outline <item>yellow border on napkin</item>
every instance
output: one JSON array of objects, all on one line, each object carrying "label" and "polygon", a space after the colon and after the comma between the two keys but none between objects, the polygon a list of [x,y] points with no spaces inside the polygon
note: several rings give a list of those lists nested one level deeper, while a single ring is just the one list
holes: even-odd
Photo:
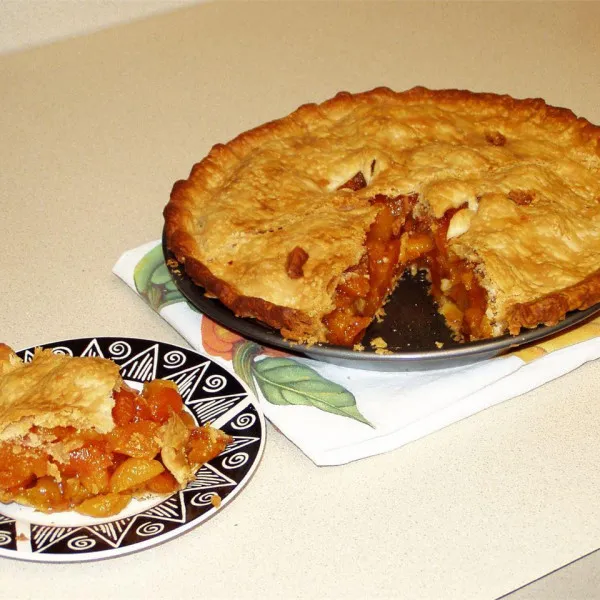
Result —
[{"label": "yellow border on napkin", "polygon": [[586,341],[595,337],[600,336],[600,316],[598,318],[572,330],[549,338],[544,341],[537,344],[514,352],[510,354],[519,357],[525,362],[530,362],[551,352],[565,348],[572,345]]}]

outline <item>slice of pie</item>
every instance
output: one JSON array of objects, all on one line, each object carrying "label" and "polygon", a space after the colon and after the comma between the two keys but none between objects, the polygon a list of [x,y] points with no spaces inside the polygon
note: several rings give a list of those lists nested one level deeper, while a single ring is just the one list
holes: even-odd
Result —
[{"label": "slice of pie", "polygon": [[587,308],[600,301],[600,129],[566,109],[550,107],[541,99],[518,100],[501,95],[418,88],[399,93],[382,88],[359,94],[341,93],[325,103],[304,105],[290,115],[247,132],[224,145],[216,145],[185,180],[176,183],[164,212],[166,243],[194,281],[240,316],[256,318],[278,329],[287,339],[307,343],[324,342],[345,346],[357,345],[370,321],[381,316],[390,293],[403,273],[427,269],[434,299],[457,339],[464,341],[489,338],[561,321],[569,311]]},{"label": "slice of pie", "polygon": [[201,465],[216,456],[232,441],[230,436],[208,425],[197,427],[193,417],[185,411],[175,383],[156,379],[145,384],[141,394],[130,388],[121,379],[118,365],[107,359],[91,357],[72,357],[37,348],[31,363],[25,363],[6,345],[0,343],[0,502],[17,502],[45,512],[72,510],[95,517],[105,517],[118,513],[135,497],[144,497],[150,494],[169,494],[186,486]]}]

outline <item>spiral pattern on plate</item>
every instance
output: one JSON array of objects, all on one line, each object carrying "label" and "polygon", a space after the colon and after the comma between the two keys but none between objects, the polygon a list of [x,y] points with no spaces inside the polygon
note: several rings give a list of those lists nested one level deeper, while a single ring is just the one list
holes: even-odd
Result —
[{"label": "spiral pattern on plate", "polygon": [[143,537],[149,537],[157,535],[161,533],[164,529],[164,524],[160,523],[152,522],[141,524],[136,530],[137,534]]},{"label": "spiral pattern on plate", "polygon": [[225,457],[222,463],[223,468],[228,469],[234,469],[244,465],[248,461],[249,457],[248,453],[242,452],[238,452],[236,453]]},{"label": "spiral pattern on plate", "polygon": [[67,545],[71,550],[78,551],[84,551],[94,547],[98,543],[94,539],[84,536],[78,536],[68,541]]},{"label": "spiral pattern on plate", "polygon": [[12,540],[12,536],[7,532],[0,532],[0,546],[1,546],[9,544]]},{"label": "spiral pattern on plate", "polygon": [[73,356],[73,351],[69,348],[65,346],[58,346],[53,348],[52,349],[52,353],[58,355],[64,355]]},{"label": "spiral pattern on plate", "polygon": [[235,421],[232,422],[231,425],[232,428],[238,430],[242,430],[250,428],[256,421],[256,415],[249,413],[242,413],[236,417]]},{"label": "spiral pattern on plate", "polygon": [[203,492],[195,495],[190,499],[190,503],[195,506],[204,506],[208,505],[212,503],[212,499],[217,493],[210,491],[212,492]]},{"label": "spiral pattern on plate", "polygon": [[131,346],[127,342],[123,341],[117,341],[112,343],[109,347],[109,351],[114,359],[122,359],[128,356],[131,352]]},{"label": "spiral pattern on plate", "polygon": [[186,357],[184,353],[176,350],[172,350],[164,354],[163,359],[163,366],[170,369],[179,367],[186,363]]},{"label": "spiral pattern on plate", "polygon": [[203,387],[202,386],[203,391],[214,393],[214,392],[218,392],[224,389],[227,383],[227,379],[221,375],[212,375],[207,378]]}]

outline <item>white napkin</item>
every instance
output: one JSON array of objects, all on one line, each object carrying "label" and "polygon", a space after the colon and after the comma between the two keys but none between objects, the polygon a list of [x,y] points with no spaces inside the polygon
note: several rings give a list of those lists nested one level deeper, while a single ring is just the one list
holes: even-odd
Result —
[{"label": "white napkin", "polygon": [[392,450],[496,404],[530,390],[562,375],[600,356],[600,317],[572,331],[521,351],[467,366],[430,371],[394,372],[376,372],[347,368],[289,355],[259,346],[221,327],[189,306],[177,290],[164,263],[160,242],[155,241],[123,253],[112,271],[142,297],[198,351],[207,354],[243,379],[254,390],[268,419],[318,465],[337,465]]}]

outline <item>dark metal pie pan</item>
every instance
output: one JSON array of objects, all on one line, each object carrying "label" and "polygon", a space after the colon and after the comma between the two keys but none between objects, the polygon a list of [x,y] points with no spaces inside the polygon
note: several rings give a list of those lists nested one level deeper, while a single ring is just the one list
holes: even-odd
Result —
[{"label": "dark metal pie pan", "polygon": [[[204,288],[197,285],[187,276],[182,268],[174,268],[168,263],[175,258],[166,246],[163,237],[163,249],[168,266],[176,286],[190,304],[224,327],[260,344],[346,367],[380,371],[400,371],[427,370],[459,366],[488,359],[507,353],[516,348],[537,342],[543,339],[581,324],[600,312],[600,303],[582,311],[572,311],[560,324],[527,330],[516,336],[508,335],[488,340],[464,343],[455,343],[427,290],[427,284],[424,275],[403,278],[386,306],[386,316],[382,322],[372,324],[367,330],[362,342],[365,351],[356,351],[342,347],[324,344],[308,346],[294,343],[284,339],[279,332],[253,319],[238,317],[218,300],[204,296]],[[377,354],[368,342],[380,336],[386,341],[389,354]]]}]

